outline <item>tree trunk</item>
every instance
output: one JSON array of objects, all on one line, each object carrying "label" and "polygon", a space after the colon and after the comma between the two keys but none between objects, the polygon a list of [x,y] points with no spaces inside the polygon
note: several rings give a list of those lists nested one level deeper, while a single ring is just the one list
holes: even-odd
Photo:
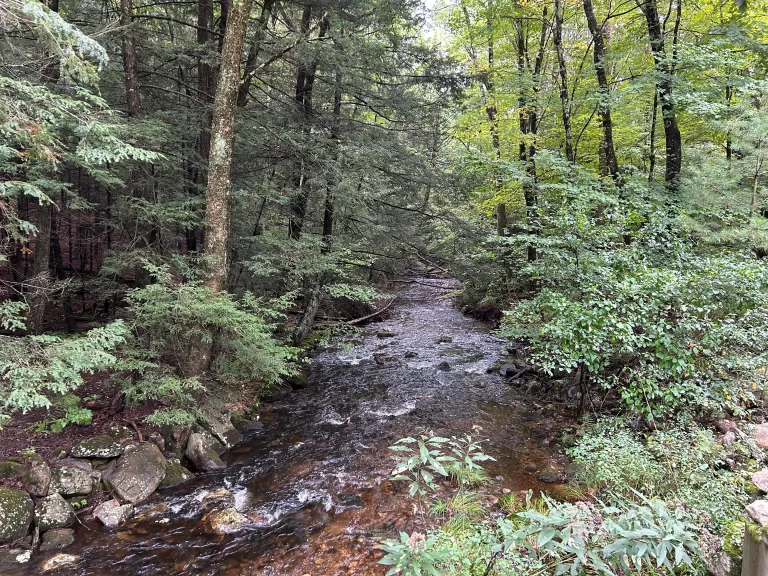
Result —
[{"label": "tree trunk", "polygon": [[208,258],[208,268],[209,276],[205,285],[215,291],[221,291],[227,276],[230,221],[230,200],[231,172],[235,134],[236,106],[240,77],[240,65],[250,12],[253,0],[232,0],[229,11],[227,28],[224,39],[218,83],[213,109],[208,181],[206,189],[205,234],[205,253]]},{"label": "tree trunk", "polygon": [[555,0],[553,40],[556,50],[560,80],[560,96],[562,111],[562,116],[565,138],[564,144],[566,157],[569,162],[575,162],[575,157],[573,143],[571,115],[571,105],[569,95],[568,86],[567,69],[564,50],[562,44],[562,29],[564,14],[564,8],[562,0]]},{"label": "tree trunk", "polygon": [[610,91],[605,68],[606,51],[603,27],[597,22],[591,0],[583,0],[583,5],[589,29],[593,40],[593,58],[598,84],[598,114],[600,118],[603,132],[600,154],[604,161],[604,176],[610,176],[614,181],[618,181],[619,169],[613,139],[613,128],[609,101]]},{"label": "tree trunk", "polygon": [[[669,192],[678,192],[680,183],[679,179],[682,166],[682,143],[681,134],[678,126],[673,98],[671,77],[674,73],[674,64],[667,63],[663,32],[661,26],[656,0],[642,0],[640,7],[646,19],[650,42],[657,76],[656,89],[659,99],[664,123],[666,164],[665,171],[665,183]],[[677,6],[677,21],[679,22],[681,11],[679,0]],[[675,32],[676,37],[679,24],[676,23]]]},{"label": "tree trunk", "polygon": [[51,285],[51,280],[49,269],[51,238],[51,222],[53,211],[53,203],[43,203],[36,209],[36,221],[37,233],[35,239],[35,247],[31,277],[28,282],[29,290],[28,302],[29,308],[27,331],[32,334],[41,334],[43,330],[43,324],[46,306]]},{"label": "tree trunk", "polygon": [[242,81],[239,88],[238,97],[238,106],[242,107],[247,104],[249,91],[257,65],[258,58],[263,40],[268,27],[270,18],[277,0],[265,0],[263,4],[260,16],[258,20],[258,28],[254,39],[250,46],[244,70]]},{"label": "tree trunk", "polygon": [[140,113],[140,88],[138,74],[137,57],[133,34],[131,27],[133,16],[133,4],[132,0],[120,0],[121,14],[120,23],[124,30],[122,41],[122,51],[123,67],[125,75],[126,106],[128,115],[133,118],[138,118]]}]

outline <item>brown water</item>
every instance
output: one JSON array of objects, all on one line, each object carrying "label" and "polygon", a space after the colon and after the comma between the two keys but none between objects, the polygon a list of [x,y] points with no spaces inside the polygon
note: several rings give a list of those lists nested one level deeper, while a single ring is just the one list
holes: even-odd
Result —
[{"label": "brown water", "polygon": [[[484,450],[498,460],[486,467],[495,480],[487,491],[546,489],[532,469],[544,469],[554,458],[549,442],[557,423],[543,418],[531,399],[521,396],[497,374],[486,370],[497,361],[504,342],[490,335],[487,325],[461,315],[444,296],[451,281],[420,278],[434,288],[415,283],[399,295],[388,320],[371,325],[371,330],[391,330],[397,336],[383,339],[370,332],[351,352],[348,347],[327,349],[313,360],[308,387],[262,409],[263,427],[223,457],[230,467],[219,473],[205,475],[168,492],[157,494],[138,510],[138,516],[114,534],[94,523],[78,529],[76,545],[64,552],[81,557],[75,566],[56,573],[83,575],[130,575],[315,576],[384,574],[385,569],[376,563],[383,554],[375,548],[378,538],[395,536],[399,529],[412,530],[418,519],[401,485],[387,480],[392,466],[387,447],[399,438],[428,430],[445,437],[470,432],[486,439]],[[200,525],[200,501],[207,492],[225,487],[235,494],[237,508],[254,522],[238,535],[218,536],[204,533]],[[161,501],[169,510],[155,517],[141,517],[142,510]],[[22,574],[39,574],[39,565],[53,554],[40,554]],[[453,342],[437,342],[444,335]]]}]

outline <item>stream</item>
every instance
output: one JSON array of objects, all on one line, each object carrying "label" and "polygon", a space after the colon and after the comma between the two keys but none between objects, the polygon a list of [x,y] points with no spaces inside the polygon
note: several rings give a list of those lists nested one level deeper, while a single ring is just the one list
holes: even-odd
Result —
[{"label": "stream", "polygon": [[[542,416],[541,406],[511,387],[496,371],[488,372],[503,351],[505,342],[491,335],[487,324],[462,315],[444,295],[457,287],[454,281],[419,277],[400,293],[386,320],[369,324],[365,333],[347,337],[354,345],[331,345],[313,359],[307,387],[262,407],[262,426],[224,456],[228,469],[203,475],[169,491],[159,493],[137,508],[137,516],[115,533],[93,523],[78,527],[76,543],[65,552],[81,558],[75,565],[55,573],[83,575],[124,575],[320,576],[384,574],[376,544],[381,537],[395,537],[398,530],[413,530],[419,521],[402,484],[388,479],[393,464],[388,447],[400,438],[428,430],[442,436],[471,434],[484,439],[484,451],[496,459],[485,467],[494,481],[486,490],[498,496],[504,491],[551,491],[554,485],[538,481],[538,473],[557,459],[550,444],[559,423]],[[208,491],[227,488],[235,495],[236,507],[252,521],[243,532],[222,536],[204,533],[200,520],[202,498]],[[39,565],[53,554],[40,554],[22,574],[39,574]],[[154,516],[145,512],[160,503],[167,505],[167,510]],[[382,331],[391,331],[395,336],[379,337]]]}]

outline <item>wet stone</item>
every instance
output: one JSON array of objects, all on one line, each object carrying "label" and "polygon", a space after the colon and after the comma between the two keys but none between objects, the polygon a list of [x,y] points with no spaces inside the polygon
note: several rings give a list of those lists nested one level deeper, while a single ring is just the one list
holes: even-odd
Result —
[{"label": "wet stone", "polygon": [[60,528],[50,530],[44,533],[40,550],[42,552],[54,550],[59,550],[67,547],[74,543],[74,530],[67,528]]},{"label": "wet stone", "polygon": [[560,480],[559,474],[557,470],[551,467],[549,467],[541,472],[538,476],[539,480],[546,483],[558,483]]},{"label": "wet stone", "polygon": [[210,492],[203,497],[202,502],[202,506],[205,508],[230,508],[234,507],[235,501],[234,495],[228,489],[218,489]]},{"label": "wet stone", "polygon": [[197,471],[207,471],[220,470],[226,468],[226,464],[220,459],[213,443],[214,439],[199,433],[192,433],[187,444],[186,453],[187,458],[191,461]]},{"label": "wet stone", "polygon": [[167,463],[165,476],[161,482],[158,488],[169,488],[177,486],[181,484],[194,476],[195,475],[182,465],[178,459],[169,459]]},{"label": "wet stone", "polygon": [[443,361],[437,365],[437,368],[442,371],[447,371],[451,370],[451,366],[449,362],[445,361]]},{"label": "wet stone", "polygon": [[28,470],[24,477],[24,487],[31,496],[38,498],[46,496],[49,492],[51,481],[51,468],[46,464],[42,463]]},{"label": "wet stone", "polygon": [[150,496],[158,487],[166,475],[167,461],[156,445],[149,442],[128,447],[118,460],[114,469],[106,478],[116,493],[122,500],[135,504],[141,502]]},{"label": "wet stone", "polygon": [[398,335],[394,332],[386,330],[381,330],[376,333],[376,337],[384,339],[385,338],[391,338],[396,336]]},{"label": "wet stone", "polygon": [[55,570],[73,565],[79,561],[79,557],[74,555],[59,553],[42,564],[42,568],[43,572]]},{"label": "wet stone", "polygon": [[[92,492],[92,481],[90,472],[74,466],[60,466],[51,469],[51,479],[49,489],[49,494],[59,493],[65,496],[86,495]],[[91,465],[88,465],[89,470]]]},{"label": "wet stone", "polygon": [[132,433],[125,428],[118,427],[112,429],[108,434],[96,436],[81,442],[74,447],[71,452],[72,456],[78,458],[113,458],[122,455],[125,447],[123,443],[133,437]]},{"label": "wet stone", "polygon": [[217,509],[210,512],[203,517],[203,527],[206,532],[220,535],[236,533],[242,530],[249,521],[247,517],[243,515],[234,508],[225,508],[223,509]]},{"label": "wet stone", "polygon": [[125,523],[132,514],[134,510],[134,506],[130,503],[123,505],[117,500],[113,499],[102,503],[94,509],[93,516],[108,528],[116,528]]}]

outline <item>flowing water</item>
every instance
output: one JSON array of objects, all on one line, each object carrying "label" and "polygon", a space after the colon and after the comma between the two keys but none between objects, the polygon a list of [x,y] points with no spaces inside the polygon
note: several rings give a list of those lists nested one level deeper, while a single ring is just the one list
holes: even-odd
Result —
[{"label": "flowing water", "polygon": [[[499,495],[504,491],[552,488],[539,482],[537,472],[551,464],[553,455],[549,444],[557,423],[544,419],[530,398],[523,397],[490,368],[496,363],[505,343],[492,336],[484,323],[462,316],[444,296],[454,285],[448,280],[421,277],[400,293],[386,321],[371,324],[368,330],[394,332],[394,337],[379,337],[371,331],[352,349],[348,346],[327,348],[312,361],[308,387],[262,407],[262,427],[223,457],[229,466],[223,472],[201,476],[169,492],[155,494],[129,523],[114,534],[93,523],[78,528],[76,544],[64,552],[81,557],[77,564],[59,573],[83,575],[130,575],[315,576],[384,574],[384,568],[376,563],[382,555],[375,547],[378,538],[395,536],[399,529],[412,530],[420,520],[401,485],[387,480],[392,467],[388,446],[398,439],[426,429],[442,436],[471,434],[485,439],[484,451],[497,459],[485,467],[495,480],[488,490]],[[209,492],[225,487],[235,494],[236,507],[253,521],[243,532],[224,536],[204,533],[200,521],[202,497]],[[141,516],[142,509],[157,503],[167,504],[167,512]],[[38,574],[47,553],[36,558],[23,574]]]}]

